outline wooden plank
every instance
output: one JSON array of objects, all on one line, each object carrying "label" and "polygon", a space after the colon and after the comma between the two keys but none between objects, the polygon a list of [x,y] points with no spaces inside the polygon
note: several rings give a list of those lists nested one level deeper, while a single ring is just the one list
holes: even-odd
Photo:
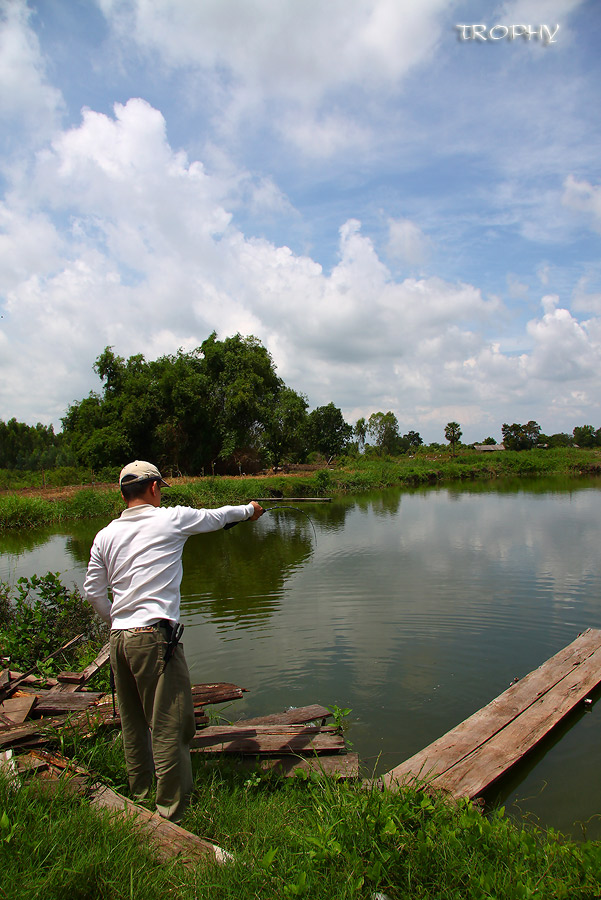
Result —
[{"label": "wooden plank", "polygon": [[110,658],[110,644],[106,643],[101,649],[95,659],[84,669],[79,673],[61,673],[61,675],[74,674],[78,676],[78,680],[68,679],[63,679],[59,676],[60,685],[57,690],[65,693],[80,692],[93,676]]},{"label": "wooden plank", "polygon": [[22,689],[28,686],[34,686],[43,689],[46,687],[54,687],[59,684],[56,678],[49,678],[32,675],[25,675],[17,671],[10,670],[10,682],[19,679],[20,681],[19,689]]},{"label": "wooden plank", "polygon": [[93,777],[90,772],[72,760],[57,753],[46,750],[34,750],[19,756],[19,763],[26,767],[39,768],[38,763],[42,762],[44,766],[59,775],[63,773],[84,775],[89,778]]},{"label": "wooden plank", "polygon": [[6,700],[0,705],[0,727],[20,724],[25,721],[35,701],[35,695],[29,695],[23,694],[18,697],[13,697]]},{"label": "wooden plank", "polygon": [[[96,720],[99,725],[106,728],[121,728],[121,720],[117,707],[117,713],[114,717],[112,714],[112,706],[109,708],[103,708],[101,712],[100,720]],[[209,717],[201,712],[199,713],[195,708],[195,722],[197,728],[207,725],[209,721]],[[92,711],[96,714],[96,708]]]},{"label": "wooden plank", "polygon": [[194,705],[211,704],[223,702],[227,702],[242,698],[243,693],[248,690],[229,683],[208,683],[206,684],[198,684],[192,685],[192,693]]},{"label": "wooden plank", "polygon": [[292,753],[337,752],[345,749],[344,739],[332,725],[324,728],[305,726],[258,726],[240,729],[228,726],[213,726],[198,731],[190,746],[199,752],[218,753],[241,753],[245,754],[278,753],[283,754]]},{"label": "wooden plank", "polygon": [[83,675],[84,683],[87,683],[93,675],[109,661],[110,657],[110,644],[106,643],[99,652],[95,659],[80,673]]},{"label": "wooden plank", "polygon": [[229,853],[216,845],[204,840],[145,808],[134,803],[105,785],[98,785],[91,793],[92,806],[110,810],[119,816],[132,817],[137,827],[155,855],[162,861],[169,861],[176,857],[185,863],[196,865],[203,863],[226,863],[234,859]]},{"label": "wooden plank", "polygon": [[0,730],[0,746],[8,746],[19,743],[22,739],[26,739],[32,736],[41,735],[43,730],[48,727],[57,727],[65,723],[67,716],[62,715],[34,721],[30,720],[21,724],[8,727]]},{"label": "wooden plank", "polygon": [[104,697],[104,693],[98,692],[74,693],[67,693],[56,690],[34,694],[36,702],[33,712],[33,716],[37,718],[41,716],[55,715],[62,712],[79,712],[93,706],[100,698]]},{"label": "wooden plank", "polygon": [[340,753],[332,755],[321,755],[317,757],[302,758],[292,755],[283,756],[265,757],[258,760],[243,760],[239,763],[250,770],[258,768],[262,771],[274,771],[285,777],[293,777],[298,770],[310,773],[314,772],[327,777],[334,777],[340,780],[359,779],[359,758],[357,753]]},{"label": "wooden plank", "polygon": [[[571,695],[569,678],[574,675],[586,664],[587,670],[585,696],[601,678],[601,662],[597,654],[601,647],[601,630],[588,629],[574,641],[520,681],[513,685],[487,705],[430,745],[384,775],[382,779],[385,786],[394,789],[403,784],[417,779],[431,783],[472,755],[478,748],[487,744],[495,735],[503,733],[512,722],[519,721],[526,711],[534,706],[533,717],[540,716],[540,702],[552,691],[558,691],[554,696]],[[562,712],[554,724],[568,713]],[[569,709],[580,701],[574,700]],[[554,725],[549,724],[545,733]],[[520,755],[527,751],[523,748]]]},{"label": "wooden plank", "polygon": [[205,738],[228,738],[232,736],[251,736],[272,734],[277,735],[321,734],[335,734],[339,732],[335,725],[312,725],[300,724],[282,725],[278,724],[270,725],[254,725],[250,726],[234,723],[229,725],[209,726],[201,730],[200,735]]},{"label": "wooden plank", "polygon": [[78,685],[82,683],[84,679],[83,673],[79,672],[75,672],[63,671],[57,674],[57,679],[60,684],[67,683],[72,683]]},{"label": "wooden plank", "polygon": [[511,686],[503,693],[463,722],[424,749],[381,777],[385,785],[391,786],[393,782],[404,779],[405,774],[411,777],[430,778],[445,771],[473,750],[475,746],[489,739],[559,682],[575,667],[579,665],[601,645],[601,632],[589,629],[569,645],[524,678]]},{"label": "wooden plank", "polygon": [[599,650],[516,719],[484,745],[480,746],[455,766],[434,780],[433,785],[449,792],[454,796],[476,797],[481,793],[536,746],[574,707],[585,699],[601,678],[601,650]]},{"label": "wooden plank", "polygon": [[177,858],[188,865],[230,862],[233,857],[226,851],[211,842],[206,841],[137,804],[103,784],[91,784],[93,777],[89,772],[67,759],[56,754],[37,752],[23,757],[23,767],[28,764],[32,770],[46,768],[49,772],[41,772],[40,785],[44,775],[48,775],[54,785],[61,783],[72,788],[74,792],[87,796],[95,807],[108,810],[120,817],[130,818],[151,851],[160,861],[167,862]]},{"label": "wooden plank", "polygon": [[303,724],[320,719],[322,720],[332,716],[331,711],[321,705],[315,704],[309,706],[294,708],[283,713],[268,715],[247,719],[240,720],[234,723],[237,727],[244,727],[254,725],[285,724]]},{"label": "wooden plank", "polygon": [[19,774],[23,774],[27,775],[49,769],[48,763],[42,759],[33,757],[29,754],[21,754],[16,757],[17,766]]}]

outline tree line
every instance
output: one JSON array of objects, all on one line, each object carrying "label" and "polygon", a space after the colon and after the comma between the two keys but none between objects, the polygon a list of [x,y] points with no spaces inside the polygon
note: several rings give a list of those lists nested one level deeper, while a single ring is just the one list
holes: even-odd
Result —
[{"label": "tree line", "polygon": [[266,465],[279,466],[285,461],[305,461],[312,452],[329,458],[345,452],[354,432],[333,402],[309,412],[307,397],[287,386],[277,374],[271,356],[256,337],[236,335],[220,342],[214,332],[197,349],[148,361],[140,354],[124,359],[107,346],[92,367],[99,377],[103,388],[71,404],[62,420],[62,432],[56,435],[51,427],[25,425],[13,419],[0,425],[0,468],[40,469],[58,465],[80,465],[96,470],[120,466],[130,458],[151,458],[168,472],[187,474],[254,471]]},{"label": "tree line", "polygon": [[[417,450],[424,442],[416,430],[401,434],[397,418],[392,411],[374,413],[351,426],[332,401],[309,412],[306,396],[287,386],[277,374],[270,354],[257,338],[238,334],[220,341],[214,331],[197,349],[148,361],[140,354],[124,359],[107,346],[93,364],[103,388],[71,404],[62,420],[62,431],[56,435],[52,426],[29,426],[12,419],[0,423],[0,468],[37,470],[63,466],[83,466],[96,470],[123,465],[124,459],[153,458],[165,471],[193,475],[257,470],[267,465],[277,467],[284,462],[305,462],[316,455],[328,459],[352,452],[396,455]],[[502,425],[503,445],[508,449],[523,450],[538,446],[601,446],[601,430],[588,425],[576,427],[572,434],[543,435],[537,423]],[[459,422],[448,422],[443,432],[453,454],[463,435]],[[486,438],[483,443],[495,444],[494,438]]]}]

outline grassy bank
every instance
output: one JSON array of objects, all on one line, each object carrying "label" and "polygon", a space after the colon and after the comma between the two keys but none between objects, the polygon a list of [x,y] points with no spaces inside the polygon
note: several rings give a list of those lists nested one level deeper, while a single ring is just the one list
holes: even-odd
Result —
[{"label": "grassy bank", "polygon": [[[0,896],[5,900],[83,900],[169,897],[249,900],[305,896],[314,900],[366,900],[381,891],[391,900],[480,900],[484,898],[592,898],[601,896],[601,844],[592,842],[576,844],[556,835],[513,823],[499,811],[486,817],[468,803],[453,806],[413,789],[397,795],[319,778],[283,779],[243,771],[228,763],[200,761],[195,768],[195,798],[181,825],[233,853],[235,861],[222,867],[187,869],[177,862],[159,866],[131,824],[117,823],[64,791],[50,796],[40,792],[34,780],[16,792],[0,777]],[[124,778],[119,735],[112,734],[77,742],[70,750],[122,790]]]},{"label": "grassy bank", "polygon": [[[210,477],[174,479],[172,488],[163,495],[164,505],[216,506],[244,502],[252,498],[284,498],[304,496],[335,496],[394,486],[412,487],[459,482],[471,482],[512,477],[562,476],[575,477],[601,473],[601,450],[562,449],[483,453],[471,450],[460,450],[455,457],[444,449],[433,453],[425,450],[414,455],[395,458],[374,456],[343,459],[335,466],[306,473],[274,475],[265,477]],[[102,516],[108,518],[118,515],[123,506],[116,486],[97,485],[60,492],[54,497],[45,495],[41,487],[37,493],[16,491],[0,494],[0,529],[20,528],[54,524],[69,520]]]}]

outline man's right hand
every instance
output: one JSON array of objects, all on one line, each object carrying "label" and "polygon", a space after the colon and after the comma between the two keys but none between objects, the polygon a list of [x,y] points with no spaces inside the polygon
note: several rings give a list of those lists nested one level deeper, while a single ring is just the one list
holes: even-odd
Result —
[{"label": "man's right hand", "polygon": [[249,521],[254,521],[264,514],[264,510],[259,503],[253,500],[251,502],[254,508],[254,514],[250,517]]}]

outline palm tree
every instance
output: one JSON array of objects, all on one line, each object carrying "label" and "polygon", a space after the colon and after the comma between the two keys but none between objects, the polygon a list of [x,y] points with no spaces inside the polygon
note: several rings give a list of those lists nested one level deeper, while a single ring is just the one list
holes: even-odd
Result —
[{"label": "palm tree", "polygon": [[455,456],[455,444],[460,440],[462,433],[460,426],[457,422],[449,422],[445,427],[445,439],[450,442],[451,446],[452,455]]}]

